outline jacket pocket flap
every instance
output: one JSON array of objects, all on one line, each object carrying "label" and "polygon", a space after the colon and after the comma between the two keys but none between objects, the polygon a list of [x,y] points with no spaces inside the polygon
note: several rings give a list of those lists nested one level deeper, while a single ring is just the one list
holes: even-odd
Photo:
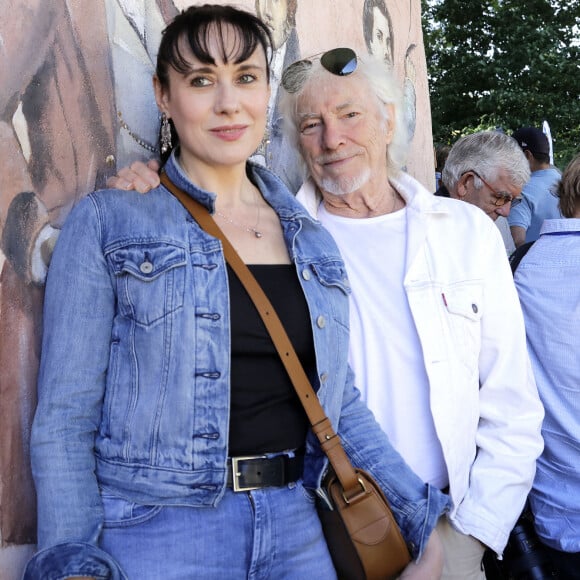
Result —
[{"label": "jacket pocket flap", "polygon": [[130,274],[143,281],[150,281],[155,279],[165,272],[179,266],[184,266],[186,262],[186,253],[184,248],[169,243],[157,242],[150,242],[139,244],[133,244],[121,247],[111,252],[110,259],[115,275]]},{"label": "jacket pocket flap", "polygon": [[482,303],[482,290],[480,286],[475,284],[471,284],[460,287],[449,287],[443,290],[442,295],[445,305],[449,313],[461,316],[470,320],[477,321],[481,318],[483,306]]}]

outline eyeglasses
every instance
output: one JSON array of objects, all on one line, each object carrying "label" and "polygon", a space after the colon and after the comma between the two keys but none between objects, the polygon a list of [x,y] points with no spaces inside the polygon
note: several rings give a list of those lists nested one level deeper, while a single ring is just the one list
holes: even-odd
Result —
[{"label": "eyeglasses", "polygon": [[493,204],[497,207],[503,206],[507,203],[511,203],[511,207],[515,207],[522,201],[522,197],[513,197],[510,193],[502,191],[498,191],[493,187],[480,175],[476,171],[472,170],[468,170],[461,174],[461,177],[467,173],[471,173],[482,181],[493,194],[494,198]]},{"label": "eyeglasses", "polygon": [[322,65],[328,72],[338,76],[346,76],[351,74],[357,69],[357,57],[355,51],[349,48],[336,48],[325,52],[316,54],[307,59],[297,61],[290,65],[283,71],[281,79],[281,84],[288,93],[297,93],[302,87],[306,79],[306,74],[311,68],[314,60],[319,58]]}]

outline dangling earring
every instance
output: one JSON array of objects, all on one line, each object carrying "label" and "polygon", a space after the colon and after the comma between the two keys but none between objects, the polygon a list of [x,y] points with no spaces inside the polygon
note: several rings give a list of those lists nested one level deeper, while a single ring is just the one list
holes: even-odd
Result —
[{"label": "dangling earring", "polygon": [[165,112],[163,112],[161,122],[161,152],[163,155],[169,151],[172,147],[171,130],[168,118]]}]

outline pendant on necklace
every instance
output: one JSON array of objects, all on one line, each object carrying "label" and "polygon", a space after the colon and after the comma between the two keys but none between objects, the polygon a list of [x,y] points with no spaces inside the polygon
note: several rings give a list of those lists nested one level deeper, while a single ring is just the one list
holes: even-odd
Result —
[{"label": "pendant on necklace", "polygon": [[263,234],[257,230],[252,228],[252,230],[251,230],[254,234],[256,238],[262,238],[263,236]]}]

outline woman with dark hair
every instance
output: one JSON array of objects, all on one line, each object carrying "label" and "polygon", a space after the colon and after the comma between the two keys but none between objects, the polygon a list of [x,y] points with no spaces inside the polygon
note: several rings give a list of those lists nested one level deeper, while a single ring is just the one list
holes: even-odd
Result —
[{"label": "woman with dark hair", "polygon": [[[195,579],[336,577],[313,502],[327,462],[265,327],[235,275],[226,264],[220,241],[201,229],[171,192],[161,185],[142,197],[119,189],[94,192],[78,204],[65,225],[54,253],[48,278],[38,407],[32,434],[32,460],[39,507],[39,551],[28,566],[25,579],[82,578]],[[349,286],[342,260],[333,241],[271,172],[247,161],[262,139],[270,90],[268,64],[271,46],[269,31],[256,16],[224,5],[193,6],[176,17],[163,34],[154,84],[157,102],[163,116],[161,147],[170,155],[163,168],[169,180],[205,207],[262,286],[278,312],[326,412],[354,464],[371,472],[383,487],[414,558],[420,556],[447,500],[440,492],[421,483],[392,448],[360,398],[347,363]],[[405,571],[411,578],[433,551],[433,535],[425,558]],[[437,549],[429,571],[436,576],[442,567]]]}]

